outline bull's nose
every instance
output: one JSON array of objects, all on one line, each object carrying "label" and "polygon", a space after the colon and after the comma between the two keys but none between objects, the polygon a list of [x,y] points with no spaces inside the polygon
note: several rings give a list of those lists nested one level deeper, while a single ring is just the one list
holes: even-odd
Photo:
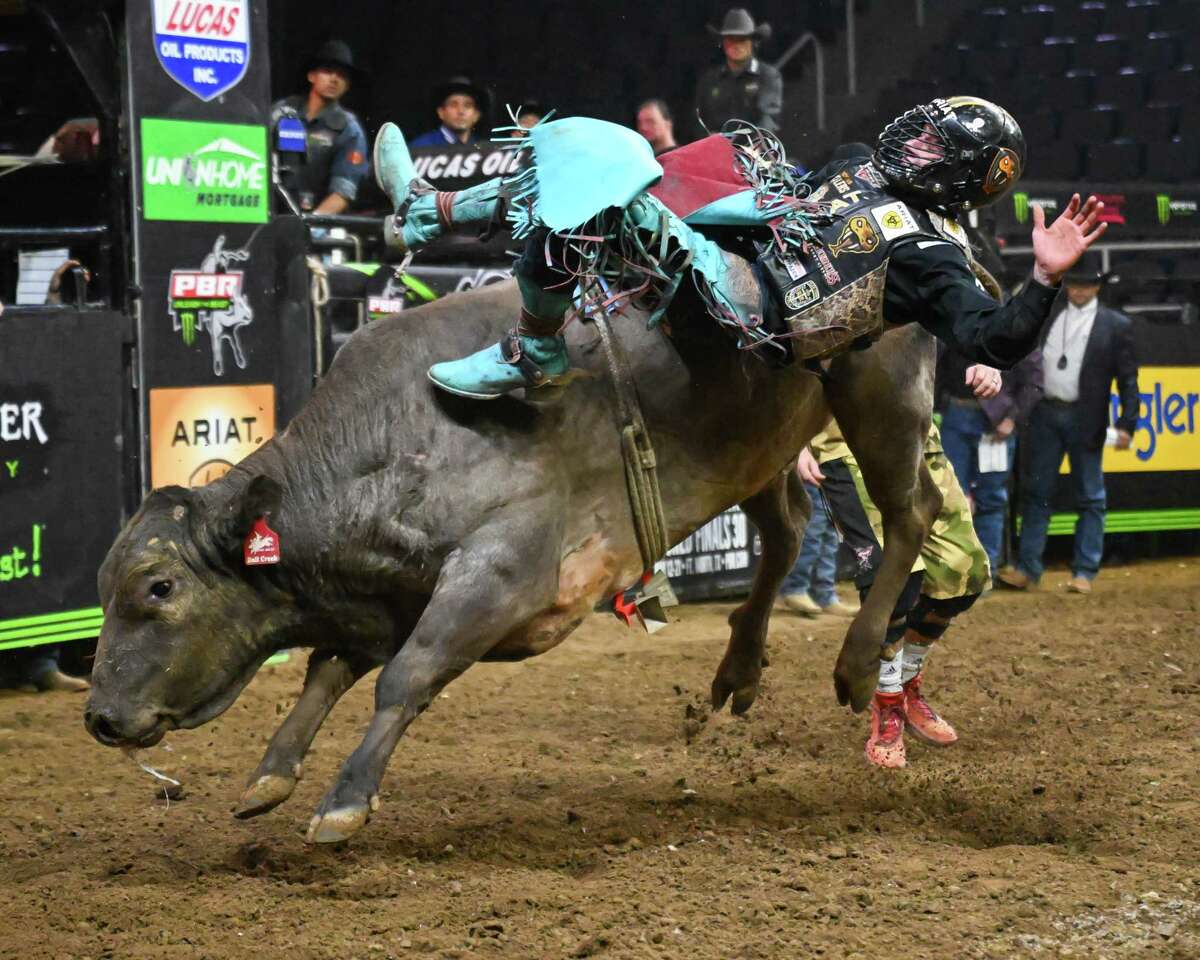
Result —
[{"label": "bull's nose", "polygon": [[114,746],[119,744],[123,739],[120,735],[112,717],[103,711],[87,709],[84,714],[85,725],[93,737],[105,745]]}]

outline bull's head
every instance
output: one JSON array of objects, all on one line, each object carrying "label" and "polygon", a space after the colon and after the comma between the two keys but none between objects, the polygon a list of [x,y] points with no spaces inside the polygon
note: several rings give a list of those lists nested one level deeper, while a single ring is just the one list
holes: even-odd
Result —
[{"label": "bull's head", "polygon": [[171,486],[153,492],[117,538],[100,569],[98,583],[104,617],[85,715],[87,729],[107,745],[147,746],[159,741],[170,728],[199,726],[226,710],[276,646],[289,613],[265,573],[247,571],[242,561],[242,544],[256,517],[278,510],[282,492],[277,482],[259,475],[222,500],[219,493],[235,484],[222,481],[200,491]]}]

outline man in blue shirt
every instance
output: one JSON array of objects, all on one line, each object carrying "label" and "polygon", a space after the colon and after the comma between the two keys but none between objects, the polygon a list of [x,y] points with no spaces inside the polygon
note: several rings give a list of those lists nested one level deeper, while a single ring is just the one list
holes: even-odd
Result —
[{"label": "man in blue shirt", "polygon": [[476,143],[479,139],[474,131],[489,109],[490,99],[485,89],[472,83],[466,76],[455,76],[434,91],[437,115],[441,126],[411,140],[408,145],[412,148]]},{"label": "man in blue shirt", "polygon": [[329,40],[321,46],[311,61],[307,76],[310,87],[308,93],[285,98],[273,106],[272,129],[282,116],[300,117],[306,127],[306,151],[301,161],[287,164],[279,171],[283,185],[304,213],[341,214],[355,200],[360,185],[368,170],[366,138],[358,118],[339,104],[341,99],[348,91],[357,72],[350,49],[343,41]]}]

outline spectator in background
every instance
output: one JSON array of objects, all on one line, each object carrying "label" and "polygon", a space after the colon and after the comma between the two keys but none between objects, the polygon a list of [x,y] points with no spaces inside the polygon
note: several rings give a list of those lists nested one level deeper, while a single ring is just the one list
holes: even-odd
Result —
[{"label": "spectator in background", "polygon": [[490,98],[483,88],[473,83],[466,76],[454,76],[434,90],[434,99],[437,104],[436,111],[440,124],[438,128],[421,135],[409,142],[409,147],[420,147],[443,146],[449,144],[473,144],[479,141],[475,130],[487,113],[490,105]]},{"label": "spectator in background", "polygon": [[960,486],[973,500],[973,521],[977,535],[988,555],[992,570],[998,571],[1008,502],[1008,482],[1014,458],[1017,427],[1024,425],[1033,408],[1042,397],[1041,353],[1036,350],[1011,370],[1003,373],[1001,390],[995,397],[977,397],[973,388],[967,385],[967,372],[972,363],[956,351],[939,343],[937,380],[943,449],[953,468]]},{"label": "spectator in background", "polygon": [[667,103],[661,99],[653,98],[644,101],[638,108],[636,115],[636,128],[639,134],[649,142],[656,156],[677,147],[674,135],[673,117]]},{"label": "spectator in background", "polygon": [[306,131],[306,151],[301,162],[280,169],[281,182],[303,212],[336,215],[344,212],[355,199],[368,169],[366,139],[359,119],[340,104],[357,72],[351,50],[343,41],[329,40],[320,47],[310,62],[307,77],[310,87],[308,93],[285,98],[272,107],[272,129],[285,116],[297,117],[303,121]]},{"label": "spectator in background", "polygon": [[742,8],[733,8],[727,12],[720,28],[708,26],[710,33],[720,37],[724,62],[705,71],[698,81],[695,99],[700,125],[716,133],[727,120],[737,119],[749,122],[771,132],[779,133],[783,90],[782,78],[778,69],[759,60],[755,55],[755,43],[768,38],[772,32],[768,23],[756,24],[748,11]]},{"label": "spectator in background", "polygon": [[1044,372],[1044,398],[1034,406],[1023,444],[1028,450],[1020,542],[1016,566],[1000,571],[997,580],[1009,588],[1024,589],[1040,581],[1052,500],[1064,451],[1067,455],[1078,514],[1068,592],[1088,594],[1102,561],[1106,502],[1102,462],[1109,420],[1111,383],[1116,380],[1120,409],[1112,442],[1117,450],[1128,450],[1137,424],[1140,402],[1131,322],[1127,316],[1099,304],[1098,295],[1106,278],[1098,254],[1086,254],[1064,277],[1067,304],[1048,324],[1042,345]]},{"label": "spectator in background", "polygon": [[815,617],[823,613],[852,617],[858,612],[858,604],[850,605],[841,601],[836,591],[837,557],[839,545],[839,536],[820,486],[805,480],[805,487],[812,503],[812,515],[806,527],[797,562],[780,587],[779,602],[784,609],[809,617]]}]

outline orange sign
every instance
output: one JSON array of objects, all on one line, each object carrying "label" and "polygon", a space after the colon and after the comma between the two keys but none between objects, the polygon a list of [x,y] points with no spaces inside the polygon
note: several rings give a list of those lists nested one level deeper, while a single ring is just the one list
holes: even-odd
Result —
[{"label": "orange sign", "polygon": [[222,476],[236,463],[257,449],[275,431],[275,390],[272,384],[175,388],[153,388],[150,392],[150,460],[151,486],[155,488],[170,485],[201,486]]}]

